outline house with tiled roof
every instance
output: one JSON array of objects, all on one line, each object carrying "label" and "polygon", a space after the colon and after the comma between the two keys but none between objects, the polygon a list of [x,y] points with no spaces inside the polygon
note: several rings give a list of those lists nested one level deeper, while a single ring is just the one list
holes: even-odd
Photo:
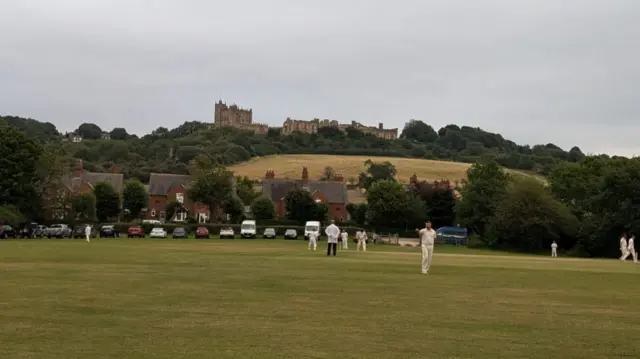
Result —
[{"label": "house with tiled roof", "polygon": [[[148,208],[146,214],[147,219],[155,219],[163,221],[185,222],[189,216],[195,219],[200,223],[204,223],[210,220],[211,214],[208,207],[200,203],[195,203],[188,198],[188,188],[191,181],[191,176],[187,175],[170,174],[162,173],[151,173],[148,186]],[[166,205],[172,202],[177,202],[183,205],[183,209],[174,214],[172,218],[167,218],[166,213]]]},{"label": "house with tiled roof", "polygon": [[271,170],[266,172],[265,177],[262,181],[262,191],[264,196],[272,201],[275,207],[277,216],[282,217],[286,215],[285,197],[291,191],[295,189],[303,189],[308,191],[317,202],[326,204],[329,208],[328,219],[338,221],[344,221],[348,220],[348,212],[346,208],[348,201],[347,188],[345,183],[341,181],[329,181],[309,180],[308,175],[308,171],[306,167],[303,167],[301,179],[281,179],[275,178],[275,172]]},{"label": "house with tiled roof", "polygon": [[124,187],[124,176],[120,172],[119,166],[115,165],[112,167],[110,172],[92,172],[84,170],[82,160],[78,159],[75,166],[73,173],[66,175],[62,177],[62,182],[71,195],[75,195],[88,193],[92,193],[96,184],[103,182],[111,185],[118,194],[122,195]]}]

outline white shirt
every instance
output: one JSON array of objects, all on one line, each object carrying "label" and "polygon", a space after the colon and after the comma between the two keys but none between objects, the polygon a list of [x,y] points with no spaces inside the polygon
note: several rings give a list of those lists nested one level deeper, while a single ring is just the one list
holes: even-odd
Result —
[{"label": "white shirt", "polygon": [[90,235],[91,231],[91,227],[90,226],[86,226],[85,231],[85,233],[86,235]]},{"label": "white shirt", "polygon": [[625,238],[623,236],[620,240],[620,244],[621,248],[626,248],[627,246],[627,242]]},{"label": "white shirt", "polygon": [[634,249],[634,239],[632,238],[630,238],[628,242],[628,249],[630,250]]},{"label": "white shirt", "polygon": [[342,231],[341,237],[343,240],[347,240],[348,238],[348,234],[345,230],[343,233]]},{"label": "white shirt", "polygon": [[434,245],[436,237],[436,231],[432,229],[434,228],[428,229],[424,228],[419,231],[419,235],[421,240],[421,245],[432,246]]},{"label": "white shirt", "polygon": [[325,234],[327,235],[328,239],[328,243],[337,243],[341,232],[340,231],[338,227],[334,224],[332,224],[325,228]]},{"label": "white shirt", "polygon": [[310,241],[311,240],[317,241],[317,239],[319,235],[318,233],[314,232],[309,232],[308,236]]},{"label": "white shirt", "polygon": [[552,249],[556,249],[558,247],[557,243],[552,243],[551,246]]}]

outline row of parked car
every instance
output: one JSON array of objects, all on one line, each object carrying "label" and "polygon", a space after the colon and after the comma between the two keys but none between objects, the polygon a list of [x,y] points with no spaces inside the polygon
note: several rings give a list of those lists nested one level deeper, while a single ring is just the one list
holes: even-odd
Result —
[{"label": "row of parked car", "polygon": [[[15,238],[86,238],[86,232],[87,224],[79,225],[72,228],[65,224],[55,224],[47,227],[36,223],[31,223],[19,231],[8,225],[0,225],[0,239]],[[90,237],[94,238],[98,237],[103,238],[116,238],[120,237],[120,233],[114,225],[103,225],[98,228],[92,227]],[[144,229],[140,226],[132,226],[127,229],[127,238],[142,238],[147,237]],[[155,227],[147,234],[151,238],[168,238],[169,234],[166,229],[159,227]],[[225,227],[220,230],[219,237],[223,239],[232,239],[237,236],[232,227]],[[171,234],[171,238],[188,238],[189,234],[185,228],[181,227],[176,227]],[[195,238],[210,238],[211,235],[207,227],[198,227],[195,233]],[[267,239],[274,239],[278,236],[275,228],[266,228],[262,234],[262,238]],[[284,239],[289,239],[294,240],[300,237],[295,229],[287,229],[284,233]],[[255,234],[251,235],[242,234],[241,237],[254,238],[259,236]]]},{"label": "row of parked car", "polygon": [[[19,230],[17,230],[9,225],[0,225],[0,239],[15,238],[82,238],[86,237],[86,227],[89,225],[79,225],[73,228],[72,228],[65,224],[54,224],[50,226],[39,225],[36,223],[32,223]],[[119,237],[119,232],[114,225],[103,225],[97,229],[92,227],[90,236],[94,238],[98,236],[102,238],[115,237]]]}]

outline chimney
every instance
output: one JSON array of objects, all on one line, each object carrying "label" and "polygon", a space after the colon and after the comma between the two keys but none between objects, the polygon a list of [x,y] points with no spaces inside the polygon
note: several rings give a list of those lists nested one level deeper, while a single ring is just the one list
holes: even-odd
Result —
[{"label": "chimney", "polygon": [[83,164],[81,159],[77,159],[74,171],[74,178],[82,178],[83,172]]},{"label": "chimney", "polygon": [[113,164],[110,169],[110,173],[116,174],[120,174],[120,166],[116,164]]},{"label": "chimney", "polygon": [[416,185],[418,181],[417,176],[415,173],[410,177],[410,184],[415,185]]},{"label": "chimney", "polygon": [[381,131],[383,128],[383,123],[379,123],[378,126],[378,127]]},{"label": "chimney", "polygon": [[307,184],[309,179],[308,175],[308,171],[307,167],[303,167],[302,176],[302,180],[303,184]]},{"label": "chimney", "polygon": [[265,179],[273,179],[275,178],[275,174],[274,170],[267,170],[265,174]]}]

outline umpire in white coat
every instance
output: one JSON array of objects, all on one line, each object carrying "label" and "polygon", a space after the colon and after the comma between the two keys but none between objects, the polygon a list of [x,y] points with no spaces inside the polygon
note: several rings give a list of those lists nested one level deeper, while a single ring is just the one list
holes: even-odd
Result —
[{"label": "umpire in white coat", "polygon": [[338,241],[341,234],[340,229],[335,225],[335,221],[332,220],[330,225],[326,227],[325,232],[328,238],[327,256],[330,256],[332,250],[334,256],[336,256],[337,246]]}]

